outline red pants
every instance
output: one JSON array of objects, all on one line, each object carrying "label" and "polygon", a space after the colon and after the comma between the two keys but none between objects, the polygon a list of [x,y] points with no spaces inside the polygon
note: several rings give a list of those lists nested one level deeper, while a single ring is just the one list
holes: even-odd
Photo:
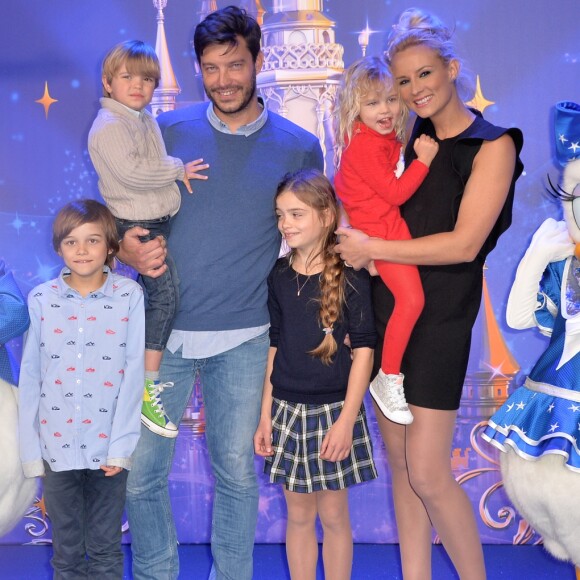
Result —
[{"label": "red pants", "polygon": [[381,364],[381,370],[387,374],[396,374],[400,373],[401,362],[411,334],[416,322],[422,311],[424,304],[424,295],[418,270],[416,266],[398,264],[381,261],[375,261],[375,266],[381,278],[393,295],[395,303],[393,312],[386,326]]}]

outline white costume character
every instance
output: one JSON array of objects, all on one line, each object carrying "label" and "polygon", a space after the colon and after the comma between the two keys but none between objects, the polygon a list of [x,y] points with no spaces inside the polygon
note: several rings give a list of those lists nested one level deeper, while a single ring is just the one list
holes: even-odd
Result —
[{"label": "white costume character", "polygon": [[[518,268],[507,306],[507,323],[514,329],[537,327],[541,333],[550,337],[550,343],[528,376],[523,386],[516,390],[490,420],[482,437],[504,452],[499,458],[506,491],[517,509],[543,538],[545,548],[556,558],[573,562],[580,578],[580,252],[580,159],[575,159],[576,148],[570,147],[561,187],[553,187],[555,195],[562,201],[564,221],[546,220],[536,232]],[[580,130],[580,106],[573,103],[559,103],[556,114],[572,115],[576,128]]]},{"label": "white costume character", "polygon": [[2,468],[0,472],[0,537],[9,532],[22,517],[34,498],[37,484],[36,479],[24,479],[19,455],[18,432],[17,389],[10,384],[16,382],[13,370],[15,363],[4,344],[8,341],[20,335],[28,328],[29,320],[26,303],[11,274],[4,271],[4,263],[0,260],[0,457],[2,461]]}]

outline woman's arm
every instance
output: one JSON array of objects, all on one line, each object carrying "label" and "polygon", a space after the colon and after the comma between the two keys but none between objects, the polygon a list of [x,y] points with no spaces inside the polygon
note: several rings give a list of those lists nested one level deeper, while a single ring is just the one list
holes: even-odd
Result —
[{"label": "woman's arm", "polygon": [[404,264],[423,265],[446,265],[473,261],[476,257],[496,222],[508,195],[513,176],[516,158],[515,142],[506,134],[494,141],[485,141],[474,159],[472,172],[466,185],[454,230],[403,241],[388,241],[368,237],[355,230],[339,228],[337,232],[341,237],[336,249],[344,260],[358,269],[365,266],[372,260],[381,260]]}]

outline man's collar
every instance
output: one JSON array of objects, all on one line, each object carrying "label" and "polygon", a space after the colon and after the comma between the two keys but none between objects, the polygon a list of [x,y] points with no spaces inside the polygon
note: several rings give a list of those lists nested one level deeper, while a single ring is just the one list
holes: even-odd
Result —
[{"label": "man's collar", "polygon": [[207,118],[212,127],[223,133],[249,136],[256,132],[264,126],[268,118],[268,111],[263,101],[262,97],[258,97],[258,103],[262,109],[260,114],[257,119],[249,123],[238,128],[236,132],[232,133],[227,124],[224,123],[216,114],[214,110],[213,103],[209,102],[207,110]]}]

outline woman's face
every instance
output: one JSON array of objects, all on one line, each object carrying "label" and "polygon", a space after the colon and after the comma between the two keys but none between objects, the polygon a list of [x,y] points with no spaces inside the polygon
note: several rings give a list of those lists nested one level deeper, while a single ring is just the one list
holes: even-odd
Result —
[{"label": "woman's face", "polygon": [[411,111],[423,118],[432,117],[444,110],[448,103],[457,96],[454,82],[459,71],[459,64],[455,59],[446,65],[435,50],[425,45],[418,45],[409,47],[396,54],[392,59],[391,66],[395,84],[399,88],[400,96]]}]

